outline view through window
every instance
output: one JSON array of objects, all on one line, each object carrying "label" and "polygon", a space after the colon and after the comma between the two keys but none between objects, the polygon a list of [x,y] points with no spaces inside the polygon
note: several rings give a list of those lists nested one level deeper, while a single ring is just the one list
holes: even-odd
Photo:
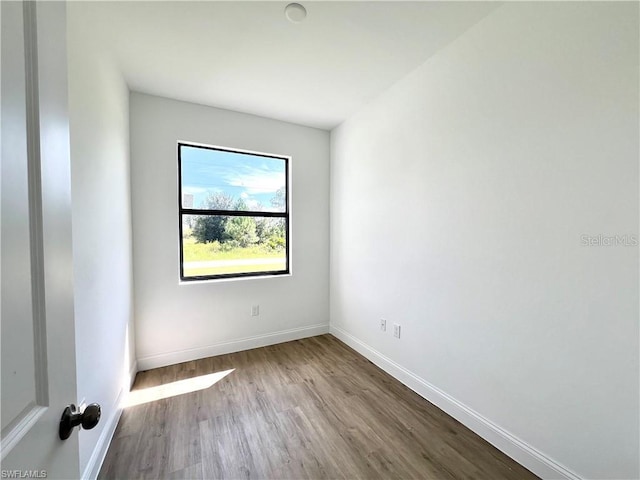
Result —
[{"label": "view through window", "polygon": [[206,146],[178,143],[180,256],[180,275],[182,280],[193,280],[228,277],[284,274],[289,273],[289,254],[288,157]]}]

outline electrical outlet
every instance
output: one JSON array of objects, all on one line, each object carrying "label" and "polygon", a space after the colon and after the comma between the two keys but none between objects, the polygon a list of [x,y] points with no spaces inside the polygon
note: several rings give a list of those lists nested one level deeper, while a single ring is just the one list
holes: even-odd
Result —
[{"label": "electrical outlet", "polygon": [[253,305],[251,311],[251,316],[259,316],[259,305]]},{"label": "electrical outlet", "polygon": [[399,339],[401,335],[401,326],[398,324],[394,324],[394,329],[393,331],[394,337]]},{"label": "electrical outlet", "polygon": [[380,319],[380,330],[384,332],[385,330],[386,332],[386,319]]}]

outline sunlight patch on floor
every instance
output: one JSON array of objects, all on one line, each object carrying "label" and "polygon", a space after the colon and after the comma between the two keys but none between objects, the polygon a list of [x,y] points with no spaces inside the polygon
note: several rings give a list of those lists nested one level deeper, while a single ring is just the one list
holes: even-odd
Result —
[{"label": "sunlight patch on floor", "polygon": [[155,401],[201,390],[209,388],[235,370],[231,369],[214,373],[173,382],[153,387],[130,391],[123,405],[123,409],[129,407]]}]

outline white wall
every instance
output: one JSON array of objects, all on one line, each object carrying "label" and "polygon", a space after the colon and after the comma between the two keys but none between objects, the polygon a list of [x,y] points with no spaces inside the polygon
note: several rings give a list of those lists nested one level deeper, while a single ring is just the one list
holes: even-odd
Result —
[{"label": "white wall", "polygon": [[[132,93],[130,100],[131,178],[133,224],[136,341],[139,368],[144,369],[316,334],[328,331],[328,220],[329,132],[248,115],[136,93]],[[190,282],[179,284],[179,257],[177,179],[177,140],[194,142],[291,156],[292,186],[291,260],[293,275],[229,281]],[[251,317],[251,305],[260,305],[260,316]]]},{"label": "white wall", "polygon": [[119,397],[127,390],[133,353],[132,280],[131,217],[129,182],[128,89],[118,70],[95,39],[85,15],[86,2],[69,2],[68,7],[69,84],[74,264],[78,401],[96,402],[102,405],[102,418],[96,429],[80,432],[80,471],[89,476],[96,475],[119,413]]},{"label": "white wall", "polygon": [[[581,235],[638,234],[638,3],[558,3],[506,3],[331,133],[331,330],[542,475],[638,479],[639,373],[638,246],[582,247]],[[393,339],[392,323],[402,324],[402,339]],[[379,331],[379,318],[387,318],[388,332]]]}]

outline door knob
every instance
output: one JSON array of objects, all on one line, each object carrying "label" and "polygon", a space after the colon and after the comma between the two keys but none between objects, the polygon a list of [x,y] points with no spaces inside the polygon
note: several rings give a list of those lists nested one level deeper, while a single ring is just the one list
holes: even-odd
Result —
[{"label": "door knob", "polygon": [[88,430],[94,428],[99,422],[101,415],[101,409],[100,405],[96,403],[89,404],[82,413],[77,410],[75,405],[71,404],[64,409],[60,422],[59,431],[59,436],[62,441],[68,439],[75,427],[81,425],[83,429]]}]

